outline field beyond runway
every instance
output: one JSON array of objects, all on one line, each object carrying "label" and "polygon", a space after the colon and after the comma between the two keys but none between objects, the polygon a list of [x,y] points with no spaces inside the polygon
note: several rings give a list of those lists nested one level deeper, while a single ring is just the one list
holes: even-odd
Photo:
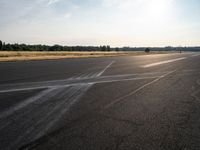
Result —
[{"label": "field beyond runway", "polygon": [[[123,51],[121,52],[112,51],[108,52],[96,51],[73,52],[61,51],[49,52],[51,51],[42,52],[36,51],[38,52],[30,51],[0,51],[0,62],[13,61],[18,61],[37,60],[50,60],[55,59],[74,58],[87,58],[96,57],[100,57],[123,56],[133,56],[142,55],[146,55],[148,54],[142,51],[124,52]],[[174,53],[176,52],[154,51],[149,54],[157,54],[170,53]]]},{"label": "field beyond runway", "polygon": [[108,150],[170,150],[175,149],[192,150],[196,150],[200,149],[200,53],[185,53],[181,54],[162,54],[152,55],[130,56],[108,57],[52,60],[8,62],[0,62],[0,149],[6,150],[25,149],[32,149],[41,150],[45,149],[52,150],[56,149],[63,150]]}]

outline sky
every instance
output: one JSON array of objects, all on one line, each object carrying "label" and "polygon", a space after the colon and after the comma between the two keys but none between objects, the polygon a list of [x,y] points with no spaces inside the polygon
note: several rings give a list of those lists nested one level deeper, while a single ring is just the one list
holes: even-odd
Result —
[{"label": "sky", "polygon": [[53,45],[56,44],[72,46],[78,45],[87,46],[109,45],[113,47],[117,47],[129,46],[133,47],[154,46],[200,46],[200,0],[0,0],[0,40],[9,43],[43,44]]}]

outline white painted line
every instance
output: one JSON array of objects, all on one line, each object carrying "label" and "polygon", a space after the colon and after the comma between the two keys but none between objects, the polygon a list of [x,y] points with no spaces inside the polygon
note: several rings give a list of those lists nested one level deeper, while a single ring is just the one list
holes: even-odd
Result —
[{"label": "white painted line", "polygon": [[162,61],[150,64],[143,66],[141,67],[146,68],[151,67],[159,65],[173,62],[183,60],[187,58],[185,57],[181,57],[183,58],[172,59],[170,60]]},{"label": "white painted line", "polygon": [[[0,93],[2,93],[17,92],[24,91],[40,89],[59,88],[73,86],[79,85],[96,84],[104,83],[126,81],[151,79],[163,76],[163,74],[169,73],[171,71],[167,71],[163,72],[154,72],[142,73],[130,74],[112,75],[107,76],[93,77],[93,78],[98,80],[96,81],[89,81],[83,80],[83,81],[76,79],[73,80],[76,81],[76,80],[78,81],[74,83],[70,83],[62,84],[60,86],[60,81],[68,81],[66,80],[57,80],[40,82],[35,82],[39,85],[35,85],[33,87],[30,83],[17,84],[10,85],[12,84],[8,84],[8,86],[11,89],[5,89],[0,90]],[[185,72],[193,72],[196,70],[182,70],[183,74]],[[116,77],[123,77],[123,79],[116,79]],[[150,75],[152,76],[147,76],[141,77],[141,75]],[[21,85],[24,87],[14,87],[17,86]],[[7,85],[4,85],[5,87],[6,88]],[[52,85],[51,83],[55,82]],[[43,84],[46,83],[46,85]],[[86,78],[89,79],[91,78]],[[34,82],[32,83],[34,84]],[[40,84],[41,82],[41,86]],[[50,84],[48,84],[49,82]],[[109,79],[106,79],[107,78]],[[58,81],[58,84],[57,82]],[[14,88],[11,88],[12,87]],[[23,85],[24,84],[24,86]]]},{"label": "white painted line", "polygon": [[166,71],[164,72],[152,72],[142,73],[128,74],[124,74],[114,75],[110,75],[98,77],[98,79],[104,78],[115,77],[125,77],[130,76],[143,75],[149,75],[158,74],[162,74],[163,73],[164,74],[169,72],[170,71]]},{"label": "white painted line", "polygon": [[[23,83],[11,84],[2,85],[4,86],[13,87],[22,85],[21,86],[25,85],[24,86],[30,85],[29,86],[29,87],[25,88],[15,88],[7,90],[0,90],[0,93],[13,92],[29,90],[42,89],[47,88],[51,88],[51,86],[46,85],[46,86],[44,84],[48,84],[55,83],[56,85],[56,82],[62,82],[62,81],[64,82],[73,80],[76,81],[80,80],[81,79],[73,78],[67,78],[69,79],[53,80],[48,81],[34,82]],[[98,79],[112,77],[123,77],[127,76],[142,75],[154,74],[165,73],[169,72],[170,71],[167,71],[163,72],[153,72],[143,73],[127,74],[113,75],[103,76],[97,77],[97,74],[99,73],[91,73],[88,78],[82,78],[85,79],[91,79],[95,78]],[[31,85],[33,84],[42,84],[45,86],[41,86],[43,85],[40,86],[30,87]]]},{"label": "white painted line", "polygon": [[140,87],[132,92],[117,99],[104,107],[104,109],[107,109],[113,105],[130,96],[133,95],[146,87],[154,83],[155,83],[161,79],[167,76],[168,75],[169,75],[175,72],[177,70],[173,71],[172,71],[163,75],[164,76],[159,76],[161,77],[157,78],[154,80]]},{"label": "white painted line", "polygon": [[193,55],[191,56],[193,57],[200,56],[200,54],[195,54]]},{"label": "white painted line", "polygon": [[47,86],[43,86],[39,87],[41,86],[30,88],[21,88],[15,89],[5,90],[1,90],[0,93],[18,92],[19,91],[33,90],[37,89],[52,88],[59,88],[72,86],[83,85],[97,84],[100,83],[107,83],[125,81],[138,80],[149,79],[161,77],[163,76],[154,76],[152,77],[139,77],[133,78],[114,80],[97,81],[95,82],[96,81],[92,82],[78,83],[67,84],[65,85],[57,85]]},{"label": "white painted line", "polygon": [[112,61],[110,64],[105,67],[105,69],[103,69],[98,75],[97,73],[97,77],[101,76],[112,64],[116,61]]},{"label": "white painted line", "polygon": [[91,82],[87,84],[96,84],[105,83],[118,82],[128,81],[139,80],[152,79],[154,79],[160,77],[164,77],[162,76],[154,76],[152,77],[140,77],[132,78],[124,79],[120,79],[116,80],[118,79],[114,80],[101,81],[97,82],[99,81],[95,82]]}]

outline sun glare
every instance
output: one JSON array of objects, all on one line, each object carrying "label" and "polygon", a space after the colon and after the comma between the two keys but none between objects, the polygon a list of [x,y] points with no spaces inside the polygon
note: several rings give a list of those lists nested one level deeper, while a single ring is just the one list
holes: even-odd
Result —
[{"label": "sun glare", "polygon": [[147,3],[146,1],[146,7],[144,9],[144,18],[149,21],[150,20],[155,20],[153,21],[157,20],[160,21],[169,17],[171,9],[170,11],[170,5],[172,1],[170,0],[151,0]]}]

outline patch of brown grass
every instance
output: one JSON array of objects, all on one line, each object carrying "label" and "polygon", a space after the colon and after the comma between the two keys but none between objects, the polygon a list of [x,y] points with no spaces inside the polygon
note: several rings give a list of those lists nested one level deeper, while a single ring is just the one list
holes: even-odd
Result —
[{"label": "patch of brown grass", "polygon": [[[115,56],[126,56],[131,55],[135,56],[140,55],[147,55],[147,53],[141,51],[127,52],[99,52],[101,51],[95,52],[65,52],[61,51],[51,52],[38,52],[32,51],[34,52],[16,51],[1,51],[0,54],[0,62],[7,61],[17,61],[34,60],[41,60],[56,59],[73,58],[80,58],[97,57]],[[152,52],[149,54],[158,54],[165,53],[167,52]]]}]

